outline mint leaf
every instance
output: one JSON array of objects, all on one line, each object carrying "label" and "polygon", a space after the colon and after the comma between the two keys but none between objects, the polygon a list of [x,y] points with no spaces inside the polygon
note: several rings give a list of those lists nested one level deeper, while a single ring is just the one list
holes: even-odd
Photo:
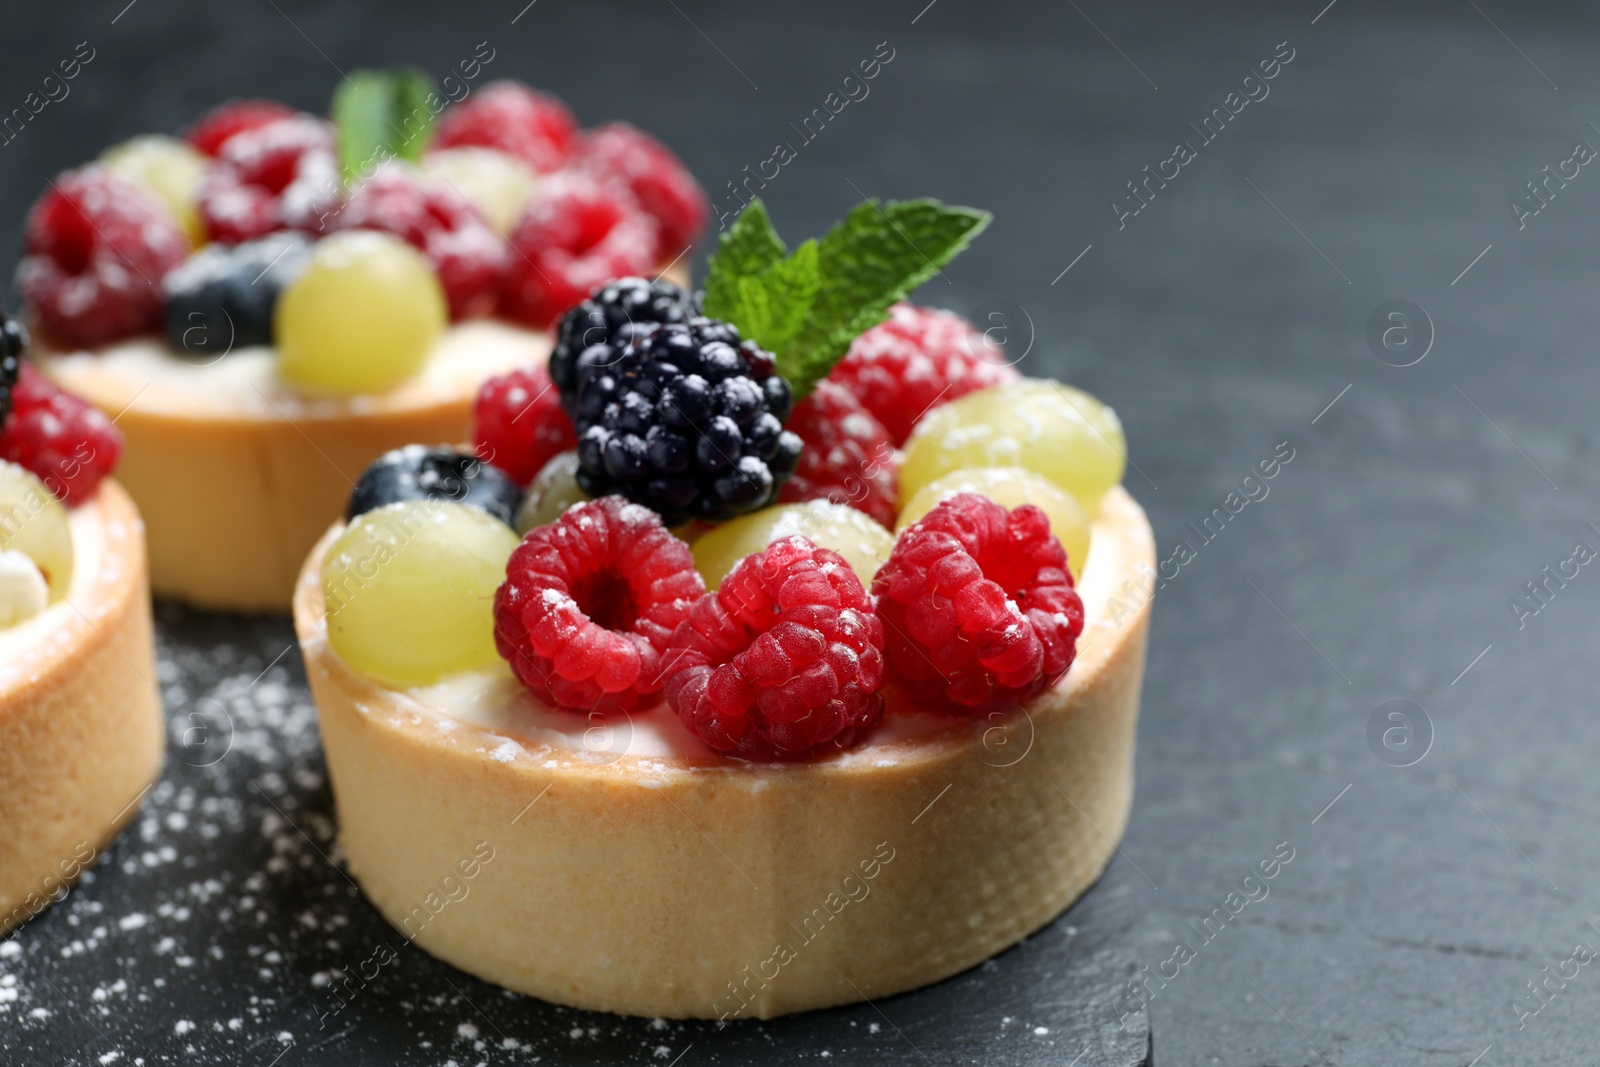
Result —
[{"label": "mint leaf", "polygon": [[743,334],[775,353],[778,374],[787,379],[798,401],[839,362],[857,335],[888,318],[888,308],[932,277],[990,222],[990,214],[969,208],[949,207],[931,198],[880,204],[874,199],[859,205],[819,241],[809,241],[788,254],[758,198],[743,210],[711,259],[703,303],[705,314],[734,324]]},{"label": "mint leaf", "polygon": [[432,79],[419,70],[404,70],[391,72],[355,71],[337,89],[331,107],[342,177],[350,183],[389,158],[419,159],[429,139],[434,112],[425,103],[434,90]]},{"label": "mint leaf", "polygon": [[743,335],[775,353],[787,350],[809,315],[821,283],[817,241],[806,241],[787,258],[774,262],[758,274],[735,279],[737,298],[730,320]]},{"label": "mint leaf", "polygon": [[709,270],[704,292],[703,307],[706,314],[744,328],[737,320],[740,303],[738,280],[756,275],[782,259],[787,248],[774,229],[761,200],[757,197],[744,209],[721,239],[717,251],[709,260]]},{"label": "mint leaf", "polygon": [[777,372],[788,378],[797,398],[805,395],[842,357],[856,336],[887,319],[888,308],[934,276],[990,222],[989,213],[968,208],[949,207],[931,198],[878,204],[874,199],[862,203],[819,242],[819,270],[822,280],[802,330],[779,356]]}]

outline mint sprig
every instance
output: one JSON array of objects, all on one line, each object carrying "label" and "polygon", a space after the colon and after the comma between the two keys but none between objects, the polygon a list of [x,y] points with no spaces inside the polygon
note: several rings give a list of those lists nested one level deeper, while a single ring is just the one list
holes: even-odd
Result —
[{"label": "mint sprig", "polygon": [[947,206],[933,199],[862,203],[819,240],[808,241],[789,253],[758,198],[740,214],[711,259],[704,300],[705,314],[733,323],[743,335],[775,353],[778,374],[788,380],[797,400],[804,398],[844,355],[856,336],[887,319],[889,308],[936,274],[986,226],[992,216],[976,209]]},{"label": "mint sprig", "polygon": [[394,157],[414,161],[420,159],[431,135],[434,112],[426,102],[435,89],[432,78],[418,69],[390,71],[355,71],[339,86],[332,101],[331,114],[335,126],[338,157],[343,181],[352,183],[374,167]]}]

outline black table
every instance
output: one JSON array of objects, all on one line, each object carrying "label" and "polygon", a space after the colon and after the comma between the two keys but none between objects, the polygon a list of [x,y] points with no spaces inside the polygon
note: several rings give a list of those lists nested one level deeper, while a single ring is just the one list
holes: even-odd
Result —
[{"label": "black table", "polygon": [[[1579,4],[1466,3],[1122,6],[910,1],[891,5],[566,4],[318,6],[254,0],[220,11],[162,0],[114,1],[85,10],[10,5],[0,110],[16,105],[84,39],[96,53],[71,90],[0,149],[4,248],[16,251],[22,210],[50,175],[137,131],[174,129],[222,95],[264,92],[319,109],[341,69],[409,61],[443,70],[487,39],[497,52],[491,71],[551,86],[588,122],[623,116],[667,136],[716,196],[760,161],[885,41],[894,59],[762,192],[785,234],[815,234],[863,195],[933,195],[994,210],[991,230],[919,298],[977,315],[1005,313],[1029,372],[1063,377],[1114,403],[1128,426],[1133,464],[1125,481],[1152,513],[1164,564],[1143,713],[1135,816],[1106,888],[1132,896],[1157,1061],[1164,1065],[1374,1063],[1455,1066],[1593,1062],[1600,980],[1575,961],[1600,945],[1599,857],[1581,829],[1598,802],[1595,627],[1600,581],[1571,561],[1576,541],[1600,551],[1600,477],[1595,474],[1596,177],[1574,145],[1600,147],[1596,20]],[[80,913],[77,937],[50,934],[60,971],[33,958],[28,931],[0,948],[0,970],[34,968],[0,1034],[0,1060],[25,1063],[48,1027],[116,1008],[206,1025],[162,1038],[163,1055],[267,1064],[282,1046],[267,1020],[293,998],[312,999],[272,925],[215,947],[185,933],[206,909],[250,917],[253,871],[208,871],[217,842],[246,836],[281,873],[315,869],[331,830],[309,712],[294,694],[294,652],[252,685],[285,625],[170,616],[166,628],[175,775],[83,893],[87,905],[115,879],[183,888],[137,912]],[[149,979],[184,970],[179,957],[254,990],[234,1044],[203,1004],[169,1003]],[[546,1060],[466,1013],[450,1045],[418,1051],[419,1063]],[[234,755],[196,779],[184,729],[219,708],[235,710]],[[1001,1046],[921,1049],[935,1063],[986,1055],[1068,1064],[1078,1049]],[[326,914],[306,914],[300,946],[340,940],[317,925],[365,906],[331,880]],[[1263,897],[1243,880],[1276,850],[1293,854]],[[877,1051],[840,1039],[839,1062],[870,1062]],[[83,1025],[72,1045],[94,1063],[105,1050]],[[59,973],[76,983],[55,998],[33,978]],[[977,992],[974,1019],[1004,1014]],[[1276,453],[1276,477],[1245,480]]]}]

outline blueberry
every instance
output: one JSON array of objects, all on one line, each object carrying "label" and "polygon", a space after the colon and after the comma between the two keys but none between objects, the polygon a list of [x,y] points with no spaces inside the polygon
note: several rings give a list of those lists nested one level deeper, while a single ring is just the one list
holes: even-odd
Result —
[{"label": "blueberry", "polygon": [[444,448],[430,449],[421,445],[411,445],[387,453],[374,462],[360,477],[349,499],[345,517],[347,522],[378,507],[402,501],[429,500],[449,501],[476,506],[514,529],[514,518],[522,499],[522,491],[507,474],[471,455]]}]

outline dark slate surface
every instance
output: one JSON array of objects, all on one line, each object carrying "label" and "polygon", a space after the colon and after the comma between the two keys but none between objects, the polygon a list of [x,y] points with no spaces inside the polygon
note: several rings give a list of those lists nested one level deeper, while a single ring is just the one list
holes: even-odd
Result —
[{"label": "dark slate surface", "polygon": [[[320,107],[340,68],[414,60],[441,70],[487,39],[498,52],[492,70],[556,87],[588,122],[622,115],[668,136],[715,193],[791,139],[799,154],[763,192],[785,233],[814,234],[863,194],[934,195],[995,210],[992,229],[921,296],[967,312],[1008,311],[1029,372],[1063,377],[1113,402],[1130,431],[1132,489],[1150,510],[1171,578],[1159,592],[1141,736],[1138,801],[1116,874],[1139,908],[1138,963],[1177,977],[1148,985],[1157,1059],[1164,1065],[1412,1064],[1447,1067],[1593,1062],[1600,979],[1572,960],[1600,947],[1599,855],[1588,843],[1597,801],[1594,637],[1600,590],[1588,566],[1517,615],[1508,603],[1582,541],[1600,550],[1595,444],[1597,176],[1585,165],[1520,227],[1508,201],[1582,142],[1600,148],[1596,19],[1586,5],[1489,2],[1063,5],[927,0],[871,5],[572,4],[322,5],[254,0],[211,12],[162,0],[84,8],[9,5],[2,17],[16,47],[0,75],[0,105],[11,108],[83,39],[98,51],[71,91],[0,151],[0,243],[15,249],[22,209],[48,176],[124,135],[176,126],[221,94],[268,92]],[[206,892],[198,827],[280,843],[291,871],[327,866],[280,826],[251,784],[327,817],[314,760],[286,682],[277,724],[246,732],[263,758],[286,761],[275,782],[223,760],[210,818],[118,847],[121,864],[177,834],[175,863]],[[192,1009],[144,982],[173,965],[108,946],[55,964],[71,983],[43,1005],[65,1014],[120,975],[169,1020]],[[216,973],[280,1008],[305,989],[266,924],[251,944],[226,946]],[[801,146],[796,126],[883,40],[895,51],[869,92]],[[1294,57],[1210,143],[1195,128],[1244,81],[1284,41]],[[1111,204],[1182,140],[1196,153],[1121,230]],[[1392,301],[1410,301],[1416,347],[1369,345],[1369,319]],[[1193,529],[1235,490],[1256,496],[1208,539]],[[1294,456],[1266,486],[1241,480],[1286,441]],[[1294,854],[1270,882],[1243,883],[1282,844]],[[359,942],[336,930],[323,967],[345,960]],[[169,951],[205,960],[205,937],[193,931]],[[251,1046],[247,1063],[276,1056],[269,1041]],[[1065,1065],[1078,1052],[1057,1046],[1039,1053]]]}]

